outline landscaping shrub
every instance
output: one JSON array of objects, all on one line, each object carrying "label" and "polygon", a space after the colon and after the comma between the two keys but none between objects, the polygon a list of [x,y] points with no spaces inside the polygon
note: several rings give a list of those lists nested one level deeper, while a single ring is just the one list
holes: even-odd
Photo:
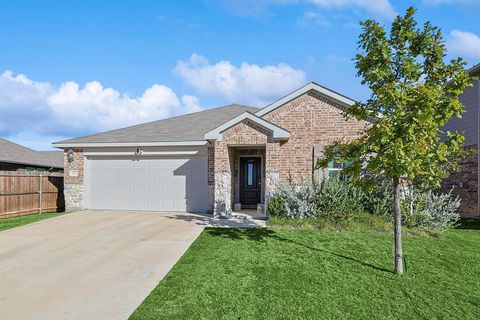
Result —
[{"label": "landscaping shrub", "polygon": [[460,200],[457,195],[454,199],[452,196],[452,189],[446,194],[437,194],[430,192],[427,198],[428,200],[426,204],[427,206],[427,210],[430,214],[430,226],[434,228],[443,229],[448,228],[454,225],[460,218],[458,211],[459,206],[460,208]]},{"label": "landscaping shrub", "polygon": [[347,216],[352,214],[365,212],[364,202],[365,198],[365,195],[362,189],[348,181],[337,179],[330,179],[325,181],[321,186],[316,188],[316,195],[315,200],[317,216],[328,215],[342,216],[343,215]]},{"label": "landscaping shrub", "polygon": [[[379,185],[375,190],[367,191],[347,180],[329,179],[320,184],[304,182],[297,185],[286,183],[278,184],[276,195],[269,201],[268,208],[270,214],[291,219],[314,219],[323,218],[338,221],[349,221],[360,215],[371,214],[392,219],[393,197],[391,186],[387,181],[379,180]],[[460,204],[458,197],[453,198],[450,192],[446,194],[436,194],[430,191],[423,191],[413,188],[403,190],[401,203],[404,223],[407,227],[414,228],[420,227],[443,230],[454,224],[459,218],[457,211]]]},{"label": "landscaping shrub", "polygon": [[303,183],[296,185],[285,183],[281,183],[277,186],[276,195],[283,199],[285,208],[284,212],[284,216],[294,219],[314,218],[316,216],[315,203],[315,186],[311,183]]},{"label": "landscaping shrub", "polygon": [[393,195],[392,183],[384,180],[385,179],[377,179],[377,188],[364,192],[364,198],[363,198],[365,210],[370,213],[375,215],[379,215],[391,217],[394,200]]},{"label": "landscaping shrub", "polygon": [[420,191],[413,188],[404,190],[401,204],[402,208],[403,217],[405,225],[412,227],[426,227],[438,229],[445,229],[455,224],[460,218],[457,210],[460,205],[460,201],[458,196],[453,198],[451,193],[453,189],[448,193],[440,194],[436,194],[430,191]]},{"label": "landscaping shrub", "polygon": [[285,203],[283,199],[278,195],[274,195],[270,200],[267,207],[269,215],[273,215],[278,216],[283,216],[285,212]]}]

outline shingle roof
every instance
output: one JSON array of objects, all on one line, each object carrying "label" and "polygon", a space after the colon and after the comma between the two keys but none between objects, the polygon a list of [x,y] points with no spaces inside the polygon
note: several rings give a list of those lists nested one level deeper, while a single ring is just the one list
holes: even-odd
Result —
[{"label": "shingle roof", "polygon": [[0,162],[7,163],[24,164],[33,166],[62,168],[64,167],[63,160],[63,152],[59,151],[36,151],[12,142],[6,139],[0,138]]},{"label": "shingle roof", "polygon": [[73,139],[57,142],[54,144],[69,143],[113,143],[146,142],[172,142],[195,141],[203,141],[206,133],[238,115],[247,111],[254,113],[260,109],[257,108],[234,104],[221,107],[215,108],[170,118],[137,125],[129,127]]},{"label": "shingle roof", "polygon": [[472,76],[476,76],[480,75],[480,63],[476,65],[469,70],[470,75]]},{"label": "shingle roof", "polygon": [[51,166],[58,168],[64,168],[64,155],[63,151],[37,151],[47,162],[51,164]]}]

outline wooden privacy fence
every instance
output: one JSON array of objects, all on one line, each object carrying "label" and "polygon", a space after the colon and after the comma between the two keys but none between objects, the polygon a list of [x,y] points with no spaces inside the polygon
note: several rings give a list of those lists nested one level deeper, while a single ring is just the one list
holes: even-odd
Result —
[{"label": "wooden privacy fence", "polygon": [[59,173],[46,173],[12,172],[0,171],[0,219],[8,217],[37,213],[55,211],[59,212],[64,210],[63,179],[63,174]]}]

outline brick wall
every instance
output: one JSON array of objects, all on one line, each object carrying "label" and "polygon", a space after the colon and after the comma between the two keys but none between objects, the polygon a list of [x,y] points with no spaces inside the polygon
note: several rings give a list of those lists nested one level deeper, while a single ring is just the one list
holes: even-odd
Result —
[{"label": "brick wall", "polygon": [[338,140],[351,139],[357,136],[365,127],[367,123],[354,120],[346,121],[343,116],[345,107],[312,91],[299,97],[263,116],[263,118],[289,131],[291,136],[287,142],[267,143],[267,161],[272,171],[279,172],[279,180],[296,182],[311,177],[313,168],[313,146],[327,146]]},{"label": "brick wall", "polygon": [[452,194],[455,196],[459,196],[461,200],[461,204],[458,211],[462,216],[478,218],[480,217],[478,207],[478,154],[467,157],[467,158],[461,161],[459,171],[452,174],[442,182],[441,192],[448,192],[454,187]]},{"label": "brick wall", "polygon": [[[65,179],[65,183],[72,184],[83,184],[84,174],[84,164],[83,149],[73,149],[73,161],[71,162],[68,161],[68,150],[71,149],[66,149],[64,153],[64,163]],[[68,173],[72,170],[76,170],[79,174],[76,176],[72,176]]]}]

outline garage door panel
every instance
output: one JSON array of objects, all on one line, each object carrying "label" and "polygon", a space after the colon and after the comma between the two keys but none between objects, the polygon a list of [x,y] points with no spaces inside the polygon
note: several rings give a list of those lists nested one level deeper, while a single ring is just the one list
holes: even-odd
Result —
[{"label": "garage door panel", "polygon": [[117,196],[110,199],[109,200],[111,201],[105,202],[106,207],[107,206],[111,206],[117,208],[127,208],[129,211],[131,207],[132,198],[127,196]]},{"label": "garage door panel", "polygon": [[128,197],[131,191],[130,190],[130,185],[128,184],[118,184],[117,187],[117,191],[120,196],[123,196]]},{"label": "garage door panel", "polygon": [[87,159],[86,172],[86,204],[88,208],[95,209],[140,210],[205,212],[207,208],[207,161],[206,157],[198,158],[148,158],[137,160],[129,158],[111,158],[105,157],[99,158],[91,157]]},{"label": "garage door panel", "polygon": [[162,204],[160,200],[155,198],[149,197],[148,196],[146,202],[146,206],[145,210],[159,210],[156,208],[160,208]]}]

